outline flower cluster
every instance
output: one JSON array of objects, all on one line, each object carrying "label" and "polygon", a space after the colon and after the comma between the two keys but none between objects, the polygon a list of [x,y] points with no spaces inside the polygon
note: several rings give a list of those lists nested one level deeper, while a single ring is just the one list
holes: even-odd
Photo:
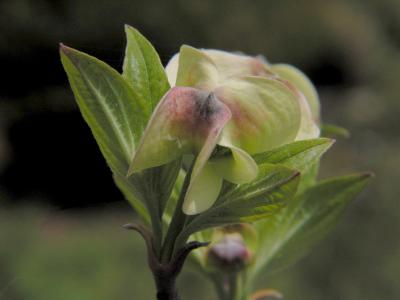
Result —
[{"label": "flower cluster", "polygon": [[261,57],[253,57],[216,50],[199,50],[189,46],[182,46],[180,52],[171,59],[166,68],[168,79],[172,87],[161,100],[153,113],[137,150],[129,174],[162,165],[181,157],[195,157],[190,184],[186,193],[183,210],[188,215],[198,214],[212,206],[219,194],[224,180],[236,184],[251,182],[258,175],[258,166],[251,156],[294,141],[314,138],[319,136],[319,102],[317,94],[312,84],[302,72],[292,66],[284,64],[269,64]]}]

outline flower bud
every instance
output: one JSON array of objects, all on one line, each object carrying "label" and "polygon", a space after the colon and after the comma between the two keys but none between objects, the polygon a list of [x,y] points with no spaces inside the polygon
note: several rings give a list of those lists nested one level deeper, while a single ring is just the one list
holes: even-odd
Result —
[{"label": "flower bud", "polygon": [[217,228],[213,230],[211,241],[215,241],[206,249],[206,264],[211,270],[223,272],[237,272],[243,269],[253,262],[253,253],[257,252],[258,240],[257,234],[253,226],[249,224],[241,223],[243,224],[235,224]]},{"label": "flower bud", "polygon": [[234,233],[232,234],[227,234],[220,240],[211,246],[207,254],[207,261],[206,263],[211,269],[229,273],[233,272],[237,272],[242,270],[250,263],[252,256],[249,249],[246,246],[240,234]]},{"label": "flower bud", "polygon": [[[297,140],[314,138],[319,135],[319,129],[317,125],[319,109],[318,97],[310,81],[299,70],[287,65],[271,65],[261,58],[215,50],[201,50],[185,45],[180,48],[180,53],[174,56],[166,67],[166,72],[172,88],[163,97],[154,111],[140,142],[130,167],[129,174],[165,164],[188,154],[195,157],[191,178],[182,207],[184,213],[191,215],[200,213],[211,207],[217,199],[221,189],[223,180],[236,184],[250,183],[258,176],[258,166],[251,156]],[[216,155],[216,146],[227,149],[226,155]]]}]

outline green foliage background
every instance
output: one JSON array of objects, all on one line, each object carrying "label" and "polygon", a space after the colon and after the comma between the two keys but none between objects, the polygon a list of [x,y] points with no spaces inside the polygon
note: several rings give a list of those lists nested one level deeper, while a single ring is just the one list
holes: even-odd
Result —
[{"label": "green foliage background", "polygon": [[[100,52],[100,58],[119,68],[124,45],[123,23],[137,27],[155,46],[165,62],[184,43],[198,47],[238,50],[251,54],[263,54],[272,62],[289,62],[314,75],[321,95],[323,121],[347,127],[352,133],[351,139],[338,141],[323,159],[321,177],[351,173],[355,171],[373,170],[377,176],[349,212],[333,235],[296,266],[260,280],[260,285],[273,287],[282,291],[287,299],[328,300],[332,299],[351,300],[400,299],[400,251],[400,213],[397,197],[400,191],[398,180],[400,173],[399,97],[400,57],[400,2],[395,0],[281,1],[180,1],[133,1],[121,0],[92,2],[88,0],[52,1],[4,0],[0,3],[0,53],[8,53],[17,49],[21,54],[33,47],[53,46],[56,52],[59,40],[87,52]],[[0,299],[8,300],[65,299],[151,299],[153,292],[150,274],[145,265],[144,245],[136,235],[121,230],[119,226],[131,220],[133,214],[123,206],[113,205],[85,211],[58,211],[52,208],[24,207],[6,205],[0,211]],[[7,162],[5,129],[25,114],[37,111],[70,111],[76,108],[65,77],[65,86],[50,86],[13,102],[0,100],[0,172]],[[211,286],[188,269],[182,277],[181,283],[183,299],[212,299]],[[339,70],[343,79],[338,84],[327,84],[324,80]],[[10,196],[1,191],[0,204]],[[324,74],[316,72],[321,64],[325,64]]]}]

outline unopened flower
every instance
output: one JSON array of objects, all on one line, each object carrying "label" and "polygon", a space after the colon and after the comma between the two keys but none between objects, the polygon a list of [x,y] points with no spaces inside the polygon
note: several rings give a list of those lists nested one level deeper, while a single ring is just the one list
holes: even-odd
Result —
[{"label": "unopened flower", "polygon": [[154,111],[140,142],[131,166],[130,174],[149,168],[162,165],[188,154],[194,155],[195,159],[190,182],[183,205],[183,211],[190,215],[200,213],[212,206],[219,194],[224,180],[237,184],[247,183],[255,179],[258,173],[258,167],[251,155],[263,152],[281,145],[297,140],[312,138],[319,136],[318,120],[319,108],[318,99],[312,84],[299,70],[287,65],[270,65],[260,58],[214,50],[200,50],[187,46],[182,46],[180,53],[174,56],[165,69],[172,88],[163,97]]},{"label": "unopened flower", "polygon": [[251,224],[242,223],[240,224],[234,224],[213,229],[210,239],[212,242],[203,252],[203,259],[207,268],[214,272],[228,273],[241,271],[246,267],[253,262],[253,259],[258,247],[258,235],[254,228]]},{"label": "unopened flower", "polygon": [[211,246],[207,253],[207,266],[212,269],[219,272],[237,272],[242,270],[250,263],[252,256],[249,250],[246,246],[240,234],[231,233],[226,235],[217,242]]}]

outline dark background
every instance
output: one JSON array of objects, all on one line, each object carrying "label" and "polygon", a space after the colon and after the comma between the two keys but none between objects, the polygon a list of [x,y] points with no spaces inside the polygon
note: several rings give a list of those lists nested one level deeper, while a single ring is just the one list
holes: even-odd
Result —
[{"label": "dark background", "polygon": [[[267,286],[277,287],[290,299],[342,299],[346,300],[399,299],[400,295],[400,216],[399,195],[400,156],[399,116],[400,40],[400,2],[395,0],[341,1],[188,1],[174,0],[170,1],[10,0],[0,0],[0,299],[135,299],[134,294],[152,295],[148,274],[142,262],[143,248],[137,239],[119,231],[118,226],[134,215],[113,184],[110,174],[85,123],[78,112],[59,59],[58,46],[59,41],[100,58],[120,71],[122,64],[125,41],[123,25],[129,24],[139,29],[154,45],[165,64],[183,43],[202,48],[213,48],[263,55],[271,62],[286,62],[298,66],[312,79],[320,92],[323,121],[347,127],[353,135],[350,140],[339,140],[323,161],[321,178],[370,169],[377,175],[366,192],[362,194],[333,235],[297,266],[268,279]],[[194,276],[200,299],[212,299],[200,278]],[[187,273],[182,281],[194,282],[191,273]],[[143,272],[145,284],[137,282]]]}]

